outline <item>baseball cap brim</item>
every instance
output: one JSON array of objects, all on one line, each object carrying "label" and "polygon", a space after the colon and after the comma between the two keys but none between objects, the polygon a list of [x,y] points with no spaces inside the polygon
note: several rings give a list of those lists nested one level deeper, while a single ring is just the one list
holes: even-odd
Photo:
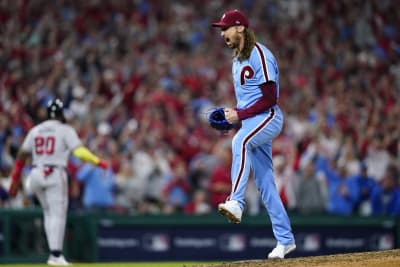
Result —
[{"label": "baseball cap brim", "polygon": [[225,27],[230,26],[228,24],[222,21],[218,21],[220,22],[216,22],[212,23],[212,26],[215,27]]}]

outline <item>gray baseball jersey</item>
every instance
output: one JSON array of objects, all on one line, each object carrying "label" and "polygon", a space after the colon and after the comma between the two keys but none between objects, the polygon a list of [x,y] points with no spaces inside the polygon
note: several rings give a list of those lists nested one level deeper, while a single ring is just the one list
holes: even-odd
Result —
[{"label": "gray baseball jersey", "polygon": [[81,142],[74,128],[57,120],[47,120],[32,128],[29,132],[22,145],[22,150],[32,152],[32,165],[51,165],[66,166],[71,150],[81,145]]}]

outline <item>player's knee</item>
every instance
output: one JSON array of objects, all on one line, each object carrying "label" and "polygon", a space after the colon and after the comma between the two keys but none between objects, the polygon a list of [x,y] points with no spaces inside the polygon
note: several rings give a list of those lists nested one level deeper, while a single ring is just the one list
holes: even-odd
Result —
[{"label": "player's knee", "polygon": [[254,146],[251,142],[245,142],[242,140],[239,142],[232,141],[232,150],[234,154],[235,152],[241,154],[242,152],[251,150]]}]

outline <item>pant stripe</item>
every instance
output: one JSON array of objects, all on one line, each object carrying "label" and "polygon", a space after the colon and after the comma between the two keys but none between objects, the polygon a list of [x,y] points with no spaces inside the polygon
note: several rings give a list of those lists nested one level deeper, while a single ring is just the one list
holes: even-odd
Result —
[{"label": "pant stripe", "polygon": [[247,143],[251,138],[265,127],[274,116],[275,113],[273,108],[272,107],[270,114],[256,129],[249,133],[247,137],[245,137],[243,143],[242,142],[241,155],[242,155],[240,164],[240,168],[236,180],[233,192],[234,193],[236,192],[242,176],[244,171],[245,164],[246,158],[246,153],[245,148]]}]

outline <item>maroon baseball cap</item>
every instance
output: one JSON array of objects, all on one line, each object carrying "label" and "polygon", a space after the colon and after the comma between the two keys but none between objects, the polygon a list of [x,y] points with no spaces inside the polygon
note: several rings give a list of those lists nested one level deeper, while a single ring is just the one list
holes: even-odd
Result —
[{"label": "maroon baseball cap", "polygon": [[246,27],[250,26],[249,25],[248,18],[242,13],[238,10],[236,9],[234,10],[230,10],[224,13],[221,18],[220,21],[212,23],[213,28],[214,27],[228,27],[242,25]]}]

